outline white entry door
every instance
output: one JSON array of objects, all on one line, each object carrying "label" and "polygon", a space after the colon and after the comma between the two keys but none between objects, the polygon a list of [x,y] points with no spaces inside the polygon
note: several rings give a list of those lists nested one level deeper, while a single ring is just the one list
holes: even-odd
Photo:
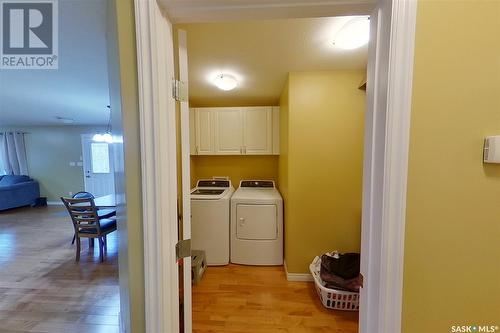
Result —
[{"label": "white entry door", "polygon": [[82,137],[82,150],[85,191],[92,193],[96,197],[108,195],[115,193],[114,178],[114,170],[112,154],[112,144],[105,142],[97,142],[93,141],[93,134],[84,134]]}]

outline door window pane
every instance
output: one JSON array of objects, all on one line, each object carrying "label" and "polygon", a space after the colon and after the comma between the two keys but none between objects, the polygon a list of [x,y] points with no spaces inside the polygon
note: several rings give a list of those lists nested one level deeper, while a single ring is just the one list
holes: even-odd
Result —
[{"label": "door window pane", "polygon": [[106,143],[91,143],[91,148],[92,170],[93,173],[110,173],[109,149],[109,145]]}]

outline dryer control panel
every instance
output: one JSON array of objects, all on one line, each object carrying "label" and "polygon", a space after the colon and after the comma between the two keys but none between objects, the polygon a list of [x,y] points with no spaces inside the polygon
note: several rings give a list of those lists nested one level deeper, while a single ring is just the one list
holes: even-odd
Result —
[{"label": "dryer control panel", "polygon": [[268,180],[242,180],[240,183],[240,187],[260,188],[275,188],[275,184],[274,181]]},{"label": "dryer control panel", "polygon": [[210,180],[198,180],[197,185],[197,187],[216,187],[227,188],[231,186],[231,182],[228,180],[223,180],[214,179]]}]

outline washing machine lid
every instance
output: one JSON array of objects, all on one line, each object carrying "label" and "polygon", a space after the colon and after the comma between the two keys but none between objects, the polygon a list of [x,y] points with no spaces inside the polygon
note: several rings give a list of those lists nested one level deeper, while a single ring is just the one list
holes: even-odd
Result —
[{"label": "washing machine lid", "polygon": [[190,193],[193,195],[213,195],[217,196],[223,194],[225,191],[225,189],[216,189],[200,188],[196,188]]},{"label": "washing machine lid", "polygon": [[209,180],[198,180],[197,187],[191,190],[191,199],[196,200],[217,200],[225,197],[228,192],[232,189],[230,180],[208,179]]}]

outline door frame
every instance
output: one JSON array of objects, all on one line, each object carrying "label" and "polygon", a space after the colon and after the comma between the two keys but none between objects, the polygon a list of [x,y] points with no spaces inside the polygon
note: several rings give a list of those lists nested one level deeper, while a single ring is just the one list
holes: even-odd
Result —
[{"label": "door frame", "polygon": [[179,278],[177,266],[175,245],[178,239],[176,128],[175,101],[172,97],[172,79],[174,78],[173,37],[172,27],[168,19],[161,11],[155,0],[134,0],[136,25],[140,128],[142,180],[144,252],[145,310],[146,332],[179,332]]},{"label": "door frame", "polygon": [[[373,6],[379,9],[377,44],[380,52],[371,51],[369,55],[370,67],[368,77],[365,160],[364,164],[362,252],[369,255],[362,258],[362,269],[365,279],[360,315],[360,333],[396,333],[401,331],[402,297],[407,178],[415,32],[417,1],[413,0],[380,0]],[[179,330],[178,279],[175,257],[175,243],[178,237],[177,220],[177,190],[175,132],[175,104],[169,93],[172,89],[173,67],[173,43],[172,26],[167,16],[162,14],[157,1],[134,0],[135,5],[139,85],[143,200],[146,332],[174,332]],[[377,139],[370,144],[370,139]]]},{"label": "door frame", "polygon": [[414,51],[417,5],[417,0],[399,0],[385,1],[381,0],[373,12],[378,20],[371,25],[377,27],[376,32],[372,30],[367,79],[367,99],[363,180],[363,199],[361,257],[361,272],[364,277],[365,283],[361,291],[359,331],[363,333],[401,333],[401,324],[403,293],[404,250],[408,164],[410,137]]}]

